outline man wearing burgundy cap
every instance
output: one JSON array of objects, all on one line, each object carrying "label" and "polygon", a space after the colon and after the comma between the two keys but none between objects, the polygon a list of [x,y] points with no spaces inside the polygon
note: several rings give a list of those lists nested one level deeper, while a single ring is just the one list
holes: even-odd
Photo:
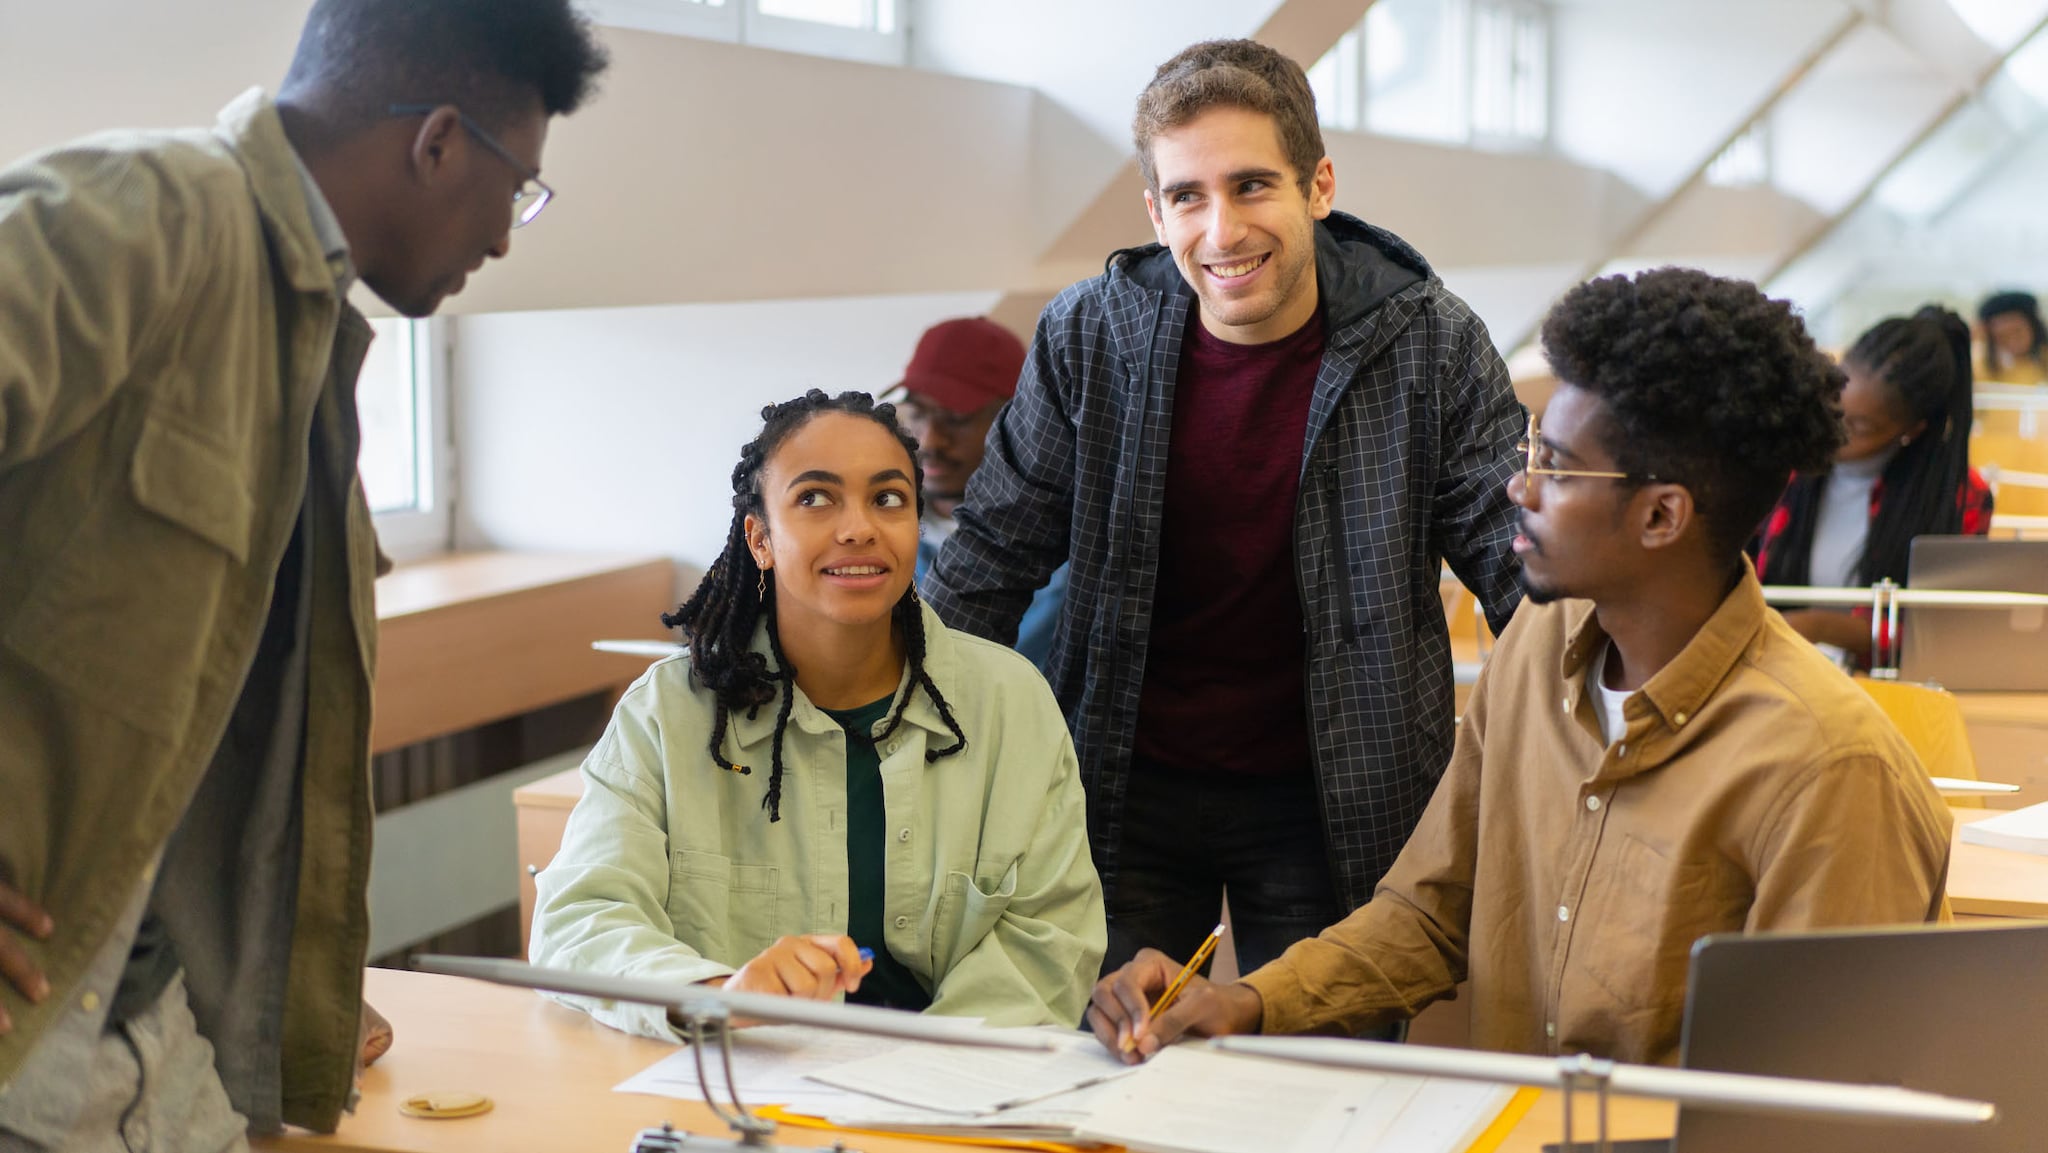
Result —
[{"label": "man wearing burgundy cap", "polygon": [[[915,577],[921,586],[940,547],[954,532],[953,512],[983,457],[985,439],[994,417],[1013,394],[1025,357],[1025,347],[1015,335],[986,317],[947,319],[923,333],[900,385],[898,407],[903,423],[918,440],[926,501]],[[1035,595],[1019,626],[1015,648],[1043,669],[1068,583],[1064,564]]]}]

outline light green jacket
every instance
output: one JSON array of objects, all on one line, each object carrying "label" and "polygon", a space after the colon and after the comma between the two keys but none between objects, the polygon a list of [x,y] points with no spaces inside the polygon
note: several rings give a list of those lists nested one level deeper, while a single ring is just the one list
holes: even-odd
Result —
[{"label": "light green jacket", "polygon": [[[264,629],[277,571],[306,496],[314,527],[305,594],[312,598],[302,853],[284,1026],[283,1118],[316,1129],[332,1129],[351,1093],[368,925],[365,890],[369,860],[368,727],[375,638],[373,526],[356,473],[355,379],[370,338],[368,323],[339,297],[275,105],[253,90],[227,107],[214,131],[105,135],[24,161],[0,173],[0,872],[52,913],[56,934],[27,946],[55,993],[35,1007],[0,980],[0,998],[16,1027],[0,1040],[0,1085],[9,1080],[55,1015],[71,1011],[76,982],[169,838],[213,757]],[[317,408],[326,468],[312,468],[310,446]]]},{"label": "light green jacket", "polygon": [[[754,770],[746,776],[715,767],[707,750],[715,698],[691,680],[687,656],[657,662],[624,696],[604,737],[583,764],[584,794],[571,815],[559,854],[539,877],[531,953],[536,964],[693,983],[729,974],[785,934],[847,931],[846,744],[841,727],[797,690],[785,737],[781,820],[771,824],[765,807],[776,703],[731,713],[724,756]],[[983,1018],[998,1025],[1078,1024],[1106,948],[1104,904],[1086,840],[1085,802],[1068,730],[1046,683],[1029,661],[1003,646],[949,630],[926,607],[927,669],[968,738],[964,751],[927,763],[924,753],[954,741],[927,692],[916,692],[899,729],[880,745],[887,843],[884,919],[886,947],[934,994],[929,1012]],[[582,1001],[598,1019],[628,1032],[674,1040],[660,1008]],[[754,649],[767,652],[763,629]]]}]

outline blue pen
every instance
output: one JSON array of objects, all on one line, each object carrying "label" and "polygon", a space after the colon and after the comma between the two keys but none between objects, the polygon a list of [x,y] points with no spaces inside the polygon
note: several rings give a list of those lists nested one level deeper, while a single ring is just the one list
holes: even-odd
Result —
[{"label": "blue pen", "polygon": [[861,959],[866,962],[872,963],[874,959],[874,952],[872,948],[866,947],[858,947],[858,953]]}]

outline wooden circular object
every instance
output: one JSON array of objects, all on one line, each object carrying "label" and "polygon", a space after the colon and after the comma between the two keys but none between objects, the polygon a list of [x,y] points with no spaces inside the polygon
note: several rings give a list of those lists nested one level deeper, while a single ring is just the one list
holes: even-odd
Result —
[{"label": "wooden circular object", "polygon": [[478,1116],[491,1110],[494,1102],[488,1097],[477,1093],[444,1091],[417,1094],[406,1097],[399,1105],[400,1112],[408,1116],[440,1120],[450,1120]]}]

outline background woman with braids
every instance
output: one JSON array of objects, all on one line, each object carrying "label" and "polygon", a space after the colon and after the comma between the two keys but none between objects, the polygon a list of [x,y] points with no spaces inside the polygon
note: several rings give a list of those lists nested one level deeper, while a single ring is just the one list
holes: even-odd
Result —
[{"label": "background woman with braids", "polygon": [[[1796,474],[1765,524],[1756,557],[1762,583],[1781,585],[1867,586],[1885,577],[1904,585],[1911,538],[1924,534],[1986,534],[1993,504],[1988,487],[1967,461],[1972,409],[1970,332],[1960,316],[1932,305],[1908,317],[1887,318],[1860,336],[1842,361],[1848,380],[1840,399],[1847,440],[1828,473]],[[1855,613],[1810,609],[1785,612],[1786,621],[1810,640],[1845,651],[1861,666],[1868,665],[1871,643],[1868,609]]]},{"label": "background woman with braids", "polygon": [[[582,770],[585,787],[553,864],[539,876],[532,954],[536,963],[824,1000],[845,991],[849,1000],[1020,1024],[1079,1022],[1105,947],[1104,902],[1086,842],[1083,792],[1065,722],[1037,669],[1010,649],[947,629],[912,590],[920,508],[916,444],[899,428],[893,407],[852,392],[829,398],[817,390],[763,411],[765,426],[733,471],[734,515],[726,547],[692,597],[666,622],[685,631],[691,652],[656,663],[628,692]],[[659,1009],[581,1001],[601,1021],[644,1036],[675,1037]]]}]

